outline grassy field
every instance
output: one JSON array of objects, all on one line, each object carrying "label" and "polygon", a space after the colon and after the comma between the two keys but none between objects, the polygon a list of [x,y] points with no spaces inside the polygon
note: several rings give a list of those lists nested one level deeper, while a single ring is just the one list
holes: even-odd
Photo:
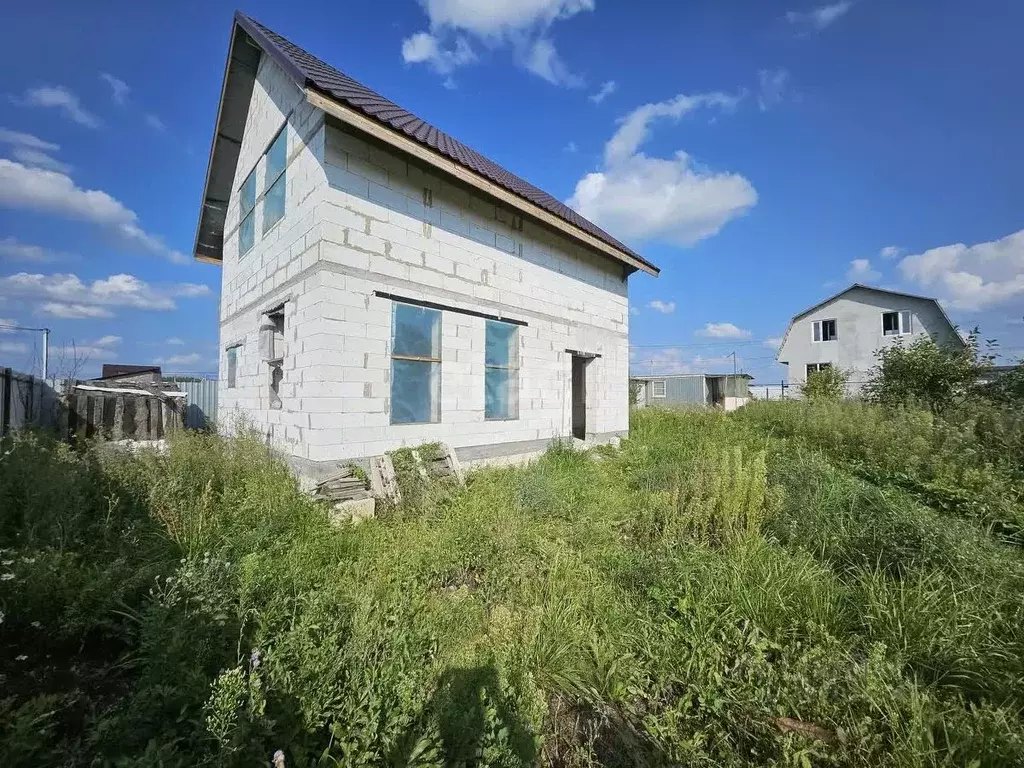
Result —
[{"label": "grassy field", "polygon": [[950,424],[915,411],[888,412],[861,404],[765,403],[735,414],[638,411],[623,447],[584,454],[554,448],[530,468],[478,471],[463,488],[434,484],[409,491],[410,503],[354,528],[332,528],[325,507],[299,494],[285,469],[258,442],[189,434],[174,441],[168,457],[102,455],[26,435],[0,448],[0,750],[6,765],[265,766],[280,749],[288,766],[413,765],[1024,766],[1024,470],[965,422]]}]

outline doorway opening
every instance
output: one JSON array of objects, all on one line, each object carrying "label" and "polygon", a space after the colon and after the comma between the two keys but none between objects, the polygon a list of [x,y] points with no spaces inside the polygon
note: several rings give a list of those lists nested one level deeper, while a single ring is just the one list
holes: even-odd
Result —
[{"label": "doorway opening", "polygon": [[581,440],[586,440],[586,367],[591,358],[576,355],[572,355],[571,389],[572,395],[572,436]]}]

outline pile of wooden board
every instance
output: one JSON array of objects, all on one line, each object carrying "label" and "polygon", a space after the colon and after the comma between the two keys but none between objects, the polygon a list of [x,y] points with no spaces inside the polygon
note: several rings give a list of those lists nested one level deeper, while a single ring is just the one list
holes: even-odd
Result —
[{"label": "pile of wooden board", "polygon": [[336,473],[318,483],[313,492],[314,497],[334,503],[364,499],[370,498],[367,483],[363,476],[354,466],[344,466]]}]

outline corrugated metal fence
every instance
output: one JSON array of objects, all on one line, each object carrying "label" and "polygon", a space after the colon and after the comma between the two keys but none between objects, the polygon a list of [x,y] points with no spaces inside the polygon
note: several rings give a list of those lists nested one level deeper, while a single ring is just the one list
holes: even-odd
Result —
[{"label": "corrugated metal fence", "polygon": [[187,393],[185,420],[186,427],[196,429],[214,428],[217,415],[217,397],[218,379],[201,379],[193,377],[177,377],[170,375],[163,380],[175,382],[178,388]]}]

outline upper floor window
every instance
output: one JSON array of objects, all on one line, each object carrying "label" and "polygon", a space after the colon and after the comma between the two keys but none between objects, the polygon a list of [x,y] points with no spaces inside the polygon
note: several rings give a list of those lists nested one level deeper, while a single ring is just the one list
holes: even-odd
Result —
[{"label": "upper floor window", "polygon": [[651,382],[651,394],[652,398],[666,398],[666,380],[656,380]]},{"label": "upper floor window", "polygon": [[900,311],[886,312],[882,314],[882,319],[883,335],[890,336],[912,334],[912,312],[906,311]]},{"label": "upper floor window", "polygon": [[488,320],[486,324],[485,351],[485,419],[518,419],[518,370],[519,366],[518,329],[516,325],[499,321]]},{"label": "upper floor window", "polygon": [[270,146],[266,154],[265,177],[265,189],[263,215],[263,233],[267,232],[283,217],[285,210],[286,169],[287,153],[286,126],[280,132]]},{"label": "upper floor window", "polygon": [[256,198],[255,191],[255,170],[248,175],[240,189],[240,211],[239,240],[239,255],[241,256],[248,252],[254,245],[255,205]]},{"label": "upper floor window", "polygon": [[440,421],[441,347],[441,311],[394,301],[392,317],[391,423],[427,423]]},{"label": "upper floor window", "polygon": [[837,320],[833,319],[813,321],[812,334],[813,342],[825,342],[837,339]]}]

